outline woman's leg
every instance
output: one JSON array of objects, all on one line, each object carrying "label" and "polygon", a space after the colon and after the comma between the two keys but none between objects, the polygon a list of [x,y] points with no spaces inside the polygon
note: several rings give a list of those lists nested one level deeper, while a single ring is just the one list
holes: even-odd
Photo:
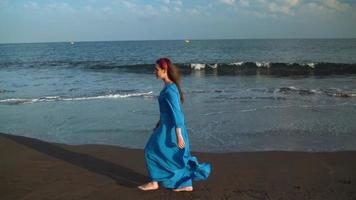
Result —
[{"label": "woman's leg", "polygon": [[146,144],[146,146],[144,150],[144,154],[147,170],[149,174],[151,181],[145,184],[138,186],[138,189],[145,191],[151,190],[155,190],[159,188],[159,186],[158,182],[152,179],[152,171],[155,171],[151,168],[154,168],[154,164],[156,164],[151,160],[150,160],[148,155],[150,150]]}]

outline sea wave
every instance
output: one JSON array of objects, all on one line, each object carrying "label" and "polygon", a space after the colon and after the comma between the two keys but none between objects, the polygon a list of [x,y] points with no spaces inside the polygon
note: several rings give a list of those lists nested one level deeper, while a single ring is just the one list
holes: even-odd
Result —
[{"label": "sea wave", "polygon": [[281,87],[274,91],[274,93],[290,94],[307,95],[324,95],[334,97],[356,97],[356,93],[355,93],[348,91],[343,91],[337,88],[316,89],[311,89],[297,88],[293,86],[289,86],[291,87]]},{"label": "sea wave", "polygon": [[133,93],[125,94],[112,94],[93,96],[87,96],[71,97],[51,96],[47,96],[35,98],[14,98],[4,99],[0,100],[0,104],[13,105],[24,104],[28,104],[41,102],[60,101],[81,101],[85,100],[106,99],[116,99],[134,97],[149,97],[153,96],[153,91],[148,91],[150,92]]},{"label": "sea wave", "polygon": [[282,96],[295,95],[305,96],[308,95],[322,95],[334,97],[356,97],[356,92],[353,90],[345,90],[338,88],[305,88],[293,86],[287,86],[289,87],[269,88],[244,88],[236,89],[239,91],[231,90],[212,89],[196,90],[187,90],[186,93],[191,94],[204,94],[206,93],[211,94],[215,93],[216,94],[222,93],[222,97],[227,94],[231,93],[252,94],[254,95],[259,94],[270,94],[274,96],[268,96],[268,97],[264,96],[258,97],[260,96],[243,96],[243,95],[235,97],[228,97],[234,99],[286,99]]},{"label": "sea wave", "polygon": [[[319,75],[346,74],[356,74],[356,63],[340,63],[318,62],[285,63],[281,62],[253,61],[236,61],[238,62],[226,63],[206,63],[202,62],[192,63],[179,63],[175,64],[183,74],[189,74],[198,71],[203,71],[208,74],[221,75],[255,75],[259,74],[266,75]],[[154,64],[123,64],[107,61],[69,61],[64,60],[60,61],[47,61],[25,62],[1,62],[0,67],[28,67],[32,68],[41,67],[49,68],[56,67],[67,67],[71,68],[76,67],[84,69],[106,71],[116,70],[137,73],[153,73]]]},{"label": "sea wave", "polygon": [[[339,98],[352,98],[356,97],[356,91],[349,91],[343,90],[336,88],[318,88],[312,89],[304,88],[300,88],[293,86],[288,87],[272,88],[253,88],[241,89],[240,93],[235,95],[225,91],[223,94],[214,97],[215,99],[234,100],[243,101],[266,100],[284,100],[293,99],[297,96],[314,96],[312,95],[325,96]],[[207,92],[211,93],[214,91],[199,91],[199,93],[207,93]]]}]

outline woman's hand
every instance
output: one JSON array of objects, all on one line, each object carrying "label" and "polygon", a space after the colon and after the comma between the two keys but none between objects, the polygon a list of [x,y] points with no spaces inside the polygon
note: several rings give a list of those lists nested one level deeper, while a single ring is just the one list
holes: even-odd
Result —
[{"label": "woman's hand", "polygon": [[185,147],[185,143],[183,138],[181,136],[177,138],[178,147],[181,149],[183,149]]},{"label": "woman's hand", "polygon": [[181,128],[176,128],[176,134],[177,140],[177,144],[180,149],[183,149],[185,147],[185,143],[181,133]]}]

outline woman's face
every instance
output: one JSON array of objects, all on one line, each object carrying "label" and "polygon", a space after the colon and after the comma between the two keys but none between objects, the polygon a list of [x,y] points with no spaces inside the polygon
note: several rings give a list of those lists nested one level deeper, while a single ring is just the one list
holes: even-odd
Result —
[{"label": "woman's face", "polygon": [[155,69],[155,74],[157,79],[164,79],[166,75],[166,71],[165,70],[160,68],[158,65],[159,64],[156,64]]}]

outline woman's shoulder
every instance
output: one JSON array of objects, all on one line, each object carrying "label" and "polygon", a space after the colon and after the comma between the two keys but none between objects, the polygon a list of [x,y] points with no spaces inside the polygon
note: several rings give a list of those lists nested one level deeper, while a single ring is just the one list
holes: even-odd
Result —
[{"label": "woman's shoulder", "polygon": [[178,89],[176,84],[174,83],[170,83],[172,84],[167,85],[167,91],[176,92],[178,92]]},{"label": "woman's shoulder", "polygon": [[172,84],[168,84],[165,89],[165,93],[170,94],[179,93],[178,90],[178,89],[175,83],[170,83]]}]

